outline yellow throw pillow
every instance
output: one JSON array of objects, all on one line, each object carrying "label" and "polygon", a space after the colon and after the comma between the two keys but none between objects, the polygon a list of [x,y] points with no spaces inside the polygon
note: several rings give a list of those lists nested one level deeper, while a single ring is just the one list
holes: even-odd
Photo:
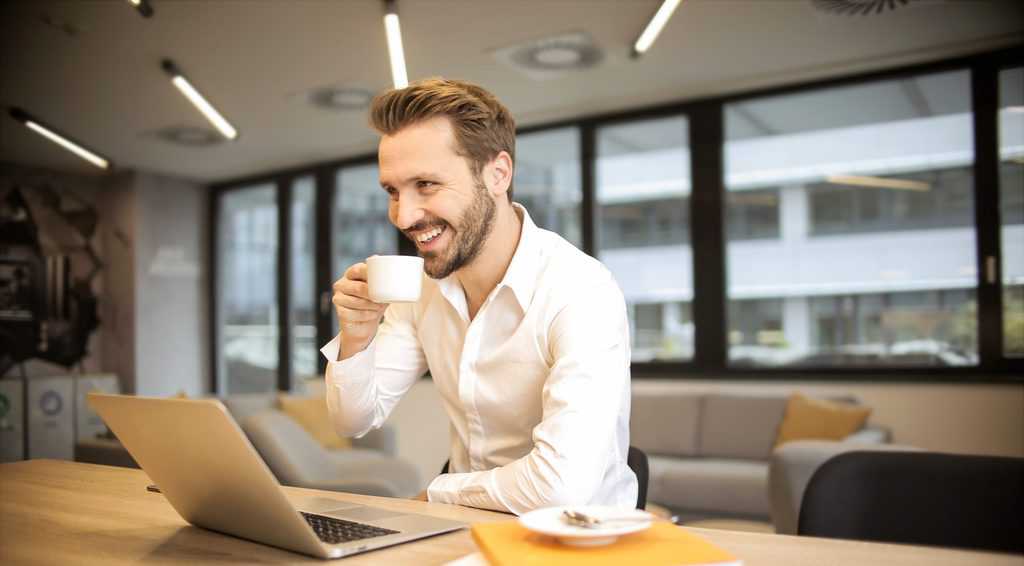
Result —
[{"label": "yellow throw pillow", "polygon": [[839,440],[857,431],[863,426],[871,412],[871,408],[818,399],[810,399],[796,392],[789,398],[784,417],[777,435],[775,446],[791,441],[804,439]]},{"label": "yellow throw pillow", "polygon": [[349,439],[338,436],[331,425],[325,397],[306,397],[287,395],[279,395],[278,399],[279,405],[282,411],[297,422],[319,443],[325,448],[334,450],[351,448],[351,443]]}]

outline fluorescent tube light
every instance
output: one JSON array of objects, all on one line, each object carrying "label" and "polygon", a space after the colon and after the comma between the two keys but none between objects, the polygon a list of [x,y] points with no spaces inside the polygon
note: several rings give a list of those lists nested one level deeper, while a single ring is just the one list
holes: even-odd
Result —
[{"label": "fluorescent tube light", "polygon": [[384,17],[384,22],[394,88],[399,89],[408,87],[408,81],[398,13],[394,0],[386,0],[386,13]]},{"label": "fluorescent tube light", "polygon": [[111,164],[108,160],[85,148],[81,145],[58,133],[53,129],[45,125],[40,121],[21,110],[13,107],[10,111],[10,115],[28,128],[96,166],[103,169],[109,169]]},{"label": "fluorescent tube light", "polygon": [[139,13],[144,17],[148,18],[152,16],[154,12],[152,7],[147,0],[127,0],[131,5],[136,8]]},{"label": "fluorescent tube light", "polygon": [[663,2],[644,30],[636,41],[633,48],[633,55],[638,56],[644,53],[649,49],[656,39],[671,16],[682,0],[663,0]]},{"label": "fluorescent tube light", "polygon": [[886,188],[903,190],[922,191],[928,191],[931,187],[929,183],[918,181],[867,176],[839,175],[828,176],[826,180],[830,183],[861,186],[875,188]]},{"label": "fluorescent tube light", "polygon": [[1004,111],[1010,113],[1024,113],[1024,106],[1008,106],[1001,109]]},{"label": "fluorescent tube light", "polygon": [[162,63],[163,69],[171,78],[173,84],[220,132],[227,139],[232,140],[236,139],[238,134],[236,129],[220,114],[184,76],[177,68],[172,61],[165,59]]}]

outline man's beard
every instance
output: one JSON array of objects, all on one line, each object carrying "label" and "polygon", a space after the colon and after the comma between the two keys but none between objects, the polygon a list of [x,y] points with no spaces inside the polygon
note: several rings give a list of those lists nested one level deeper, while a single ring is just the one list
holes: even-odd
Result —
[{"label": "man's beard", "polygon": [[[480,253],[486,240],[493,228],[496,212],[496,206],[483,183],[478,181],[476,187],[477,191],[472,202],[459,219],[459,227],[453,239],[445,249],[439,252],[421,252],[420,254],[424,259],[424,271],[433,279],[442,279],[472,262]],[[454,228],[449,224],[447,229],[451,230]]]}]

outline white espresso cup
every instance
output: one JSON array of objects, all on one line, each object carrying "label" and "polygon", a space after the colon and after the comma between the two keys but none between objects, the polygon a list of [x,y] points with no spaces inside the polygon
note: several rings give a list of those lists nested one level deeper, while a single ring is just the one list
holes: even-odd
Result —
[{"label": "white espresso cup", "polygon": [[423,258],[414,256],[380,255],[371,257],[366,260],[367,268],[367,279],[370,300],[377,303],[414,302],[419,300],[421,292],[423,273]]}]

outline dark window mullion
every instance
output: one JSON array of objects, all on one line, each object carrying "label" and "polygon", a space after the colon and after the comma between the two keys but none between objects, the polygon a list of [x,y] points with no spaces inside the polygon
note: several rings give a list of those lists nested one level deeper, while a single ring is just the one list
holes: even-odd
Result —
[{"label": "dark window mullion", "polygon": [[689,114],[689,129],[691,154],[691,172],[690,219],[693,285],[694,348],[694,365],[703,370],[724,370],[727,364],[726,268],[724,232],[723,228],[724,176],[723,156],[724,150],[722,105],[716,101],[696,105]]},{"label": "dark window mullion", "polygon": [[278,321],[278,353],[277,390],[288,392],[291,388],[291,339],[292,335],[291,282],[290,275],[292,271],[291,232],[292,185],[295,179],[285,178],[278,181],[276,187],[278,220],[277,265]]},{"label": "dark window mullion", "polygon": [[582,194],[581,211],[582,250],[593,257],[597,257],[597,241],[596,178],[596,128],[593,123],[582,123],[580,127],[580,167]]},{"label": "dark window mullion", "polygon": [[1003,354],[1003,317],[1001,287],[1000,215],[998,177],[999,170],[997,113],[998,103],[998,72],[994,65],[979,63],[971,69],[971,85],[975,155],[974,176],[976,247],[978,281],[977,296],[978,349],[981,368],[994,368],[1001,365]]},{"label": "dark window mullion", "polygon": [[[325,167],[317,170],[315,174],[315,232],[316,236],[314,246],[315,281],[313,303],[315,305],[317,344],[322,346],[332,339],[332,319],[334,312],[332,301],[332,285],[337,276],[331,249],[331,236],[334,231],[332,224],[335,199],[335,171],[331,168]],[[326,368],[326,362],[317,354],[317,365],[322,371]]]},{"label": "dark window mullion", "polygon": [[221,204],[221,198],[225,191],[218,189],[210,190],[207,219],[208,233],[207,268],[208,280],[207,294],[209,303],[208,330],[209,334],[207,342],[210,346],[209,360],[210,382],[210,392],[215,395],[221,392],[220,381],[220,327],[218,287],[218,270],[220,234],[221,225],[218,218]]}]

